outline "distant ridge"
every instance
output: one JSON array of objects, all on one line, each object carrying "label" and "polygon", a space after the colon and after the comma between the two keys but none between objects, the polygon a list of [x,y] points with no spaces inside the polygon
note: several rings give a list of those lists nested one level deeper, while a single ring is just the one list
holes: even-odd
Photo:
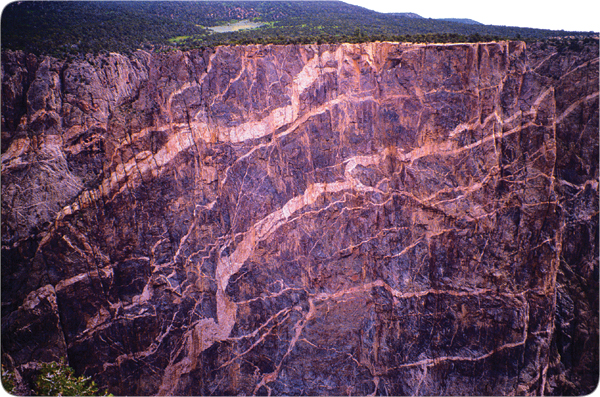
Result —
[{"label": "distant ridge", "polygon": [[386,15],[398,16],[402,17],[411,18],[420,18],[422,19],[423,17],[415,13],[407,12],[405,13],[387,13]]},{"label": "distant ridge", "polygon": [[440,20],[445,21],[454,22],[472,25],[483,25],[483,24],[477,21],[471,19],[463,18],[440,18],[442,19],[437,19]]},{"label": "distant ridge", "polygon": [[[472,19],[464,18],[436,18],[431,20],[459,23],[470,25],[485,25],[481,23]],[[405,13],[386,13],[386,15],[416,19],[425,19],[425,18],[415,13],[407,12]]]}]

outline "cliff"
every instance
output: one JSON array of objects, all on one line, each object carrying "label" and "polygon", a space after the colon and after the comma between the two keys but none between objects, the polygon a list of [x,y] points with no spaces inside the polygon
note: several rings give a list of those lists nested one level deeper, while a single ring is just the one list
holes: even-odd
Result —
[{"label": "cliff", "polygon": [[2,360],[31,378],[36,363],[66,356],[70,365],[117,395],[291,394],[426,395],[586,394],[598,383],[598,46],[560,53],[518,41],[480,44],[422,45],[384,43],[308,46],[234,46],[193,52],[112,54],[65,61],[13,52],[2,53]]}]

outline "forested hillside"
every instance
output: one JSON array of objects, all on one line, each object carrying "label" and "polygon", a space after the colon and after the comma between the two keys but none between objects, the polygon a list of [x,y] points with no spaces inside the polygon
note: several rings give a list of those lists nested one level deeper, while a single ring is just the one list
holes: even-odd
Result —
[{"label": "forested hillside", "polygon": [[[440,42],[485,41],[503,39],[540,39],[565,36],[590,36],[593,32],[569,32],[475,24],[471,22],[422,18],[414,14],[385,14],[337,1],[269,1],[265,2],[209,1],[196,2],[172,1],[135,1],[47,2],[12,2],[4,10],[2,16],[2,48],[63,57],[61,56],[107,51],[130,52],[140,48],[163,50],[175,48],[186,49],[227,44],[271,43],[286,44],[292,43],[359,42],[380,40],[424,42]],[[216,33],[207,28],[244,19],[265,23],[260,28],[234,32]]]}]

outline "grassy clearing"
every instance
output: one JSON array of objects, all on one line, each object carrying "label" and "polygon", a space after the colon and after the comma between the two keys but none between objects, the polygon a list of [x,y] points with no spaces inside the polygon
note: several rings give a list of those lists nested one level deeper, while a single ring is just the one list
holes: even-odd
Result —
[{"label": "grassy clearing", "polygon": [[178,37],[170,38],[168,41],[172,43],[177,43],[182,42],[190,38],[192,36],[176,36]]},{"label": "grassy clearing", "polygon": [[212,30],[213,32],[220,33],[234,32],[242,30],[257,28],[266,24],[258,22],[253,22],[249,20],[242,20],[240,21],[233,21],[226,24],[225,25],[209,27],[208,29]]}]

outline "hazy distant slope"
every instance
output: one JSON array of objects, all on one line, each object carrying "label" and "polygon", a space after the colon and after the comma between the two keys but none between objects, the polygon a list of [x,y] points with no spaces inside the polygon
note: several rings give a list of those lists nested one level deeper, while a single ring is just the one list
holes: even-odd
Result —
[{"label": "hazy distant slope", "polygon": [[465,18],[443,18],[439,20],[454,22],[456,22],[466,24],[483,25],[483,24],[477,21],[471,19]]}]

